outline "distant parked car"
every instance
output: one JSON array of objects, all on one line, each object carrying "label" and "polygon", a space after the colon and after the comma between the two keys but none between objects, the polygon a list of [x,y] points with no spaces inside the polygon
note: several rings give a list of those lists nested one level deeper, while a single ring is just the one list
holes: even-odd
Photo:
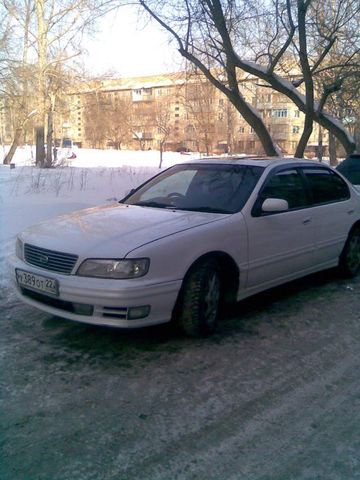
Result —
[{"label": "distant parked car", "polygon": [[163,323],[174,319],[187,334],[197,336],[209,334],[214,331],[223,301],[239,300],[264,290],[317,271],[337,266],[348,276],[356,276],[360,266],[360,196],[354,188],[331,168],[317,162],[288,159],[215,159],[188,162],[173,166],[146,182],[118,203],[79,211],[50,220],[29,228],[17,237],[16,254],[11,259],[15,289],[25,302],[51,314],[86,323],[130,328]]},{"label": "distant parked car", "polygon": [[191,149],[188,148],[184,146],[182,146],[178,148],[177,149],[176,151],[180,153],[190,153],[192,152]]},{"label": "distant parked car", "polygon": [[351,154],[335,168],[345,177],[354,185],[360,185],[360,154]]}]

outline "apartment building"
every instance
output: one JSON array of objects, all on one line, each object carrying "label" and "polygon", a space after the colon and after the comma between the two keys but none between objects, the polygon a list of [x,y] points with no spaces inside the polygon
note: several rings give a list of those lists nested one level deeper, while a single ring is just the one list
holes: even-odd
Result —
[{"label": "apartment building", "polygon": [[[81,85],[67,95],[62,107],[54,116],[54,137],[60,140],[66,139],[81,147],[90,148],[100,148],[186,150],[196,151],[208,154],[233,153],[259,154],[264,152],[255,133],[224,95],[200,75],[181,72],[177,73],[96,81]],[[274,140],[285,154],[293,154],[302,132],[304,116],[287,98],[265,86],[259,85],[256,79],[247,77],[239,80],[239,87],[246,100],[259,111]],[[309,143],[309,156],[313,155],[318,142],[319,130],[315,123],[313,133]],[[322,140],[325,149],[327,145],[327,137],[325,131]]]}]

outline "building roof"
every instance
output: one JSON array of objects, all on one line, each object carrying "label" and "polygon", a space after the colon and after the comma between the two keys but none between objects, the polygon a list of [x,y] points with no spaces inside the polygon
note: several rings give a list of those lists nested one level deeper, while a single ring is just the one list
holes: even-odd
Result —
[{"label": "building roof", "polygon": [[183,71],[178,73],[171,73],[154,75],[133,77],[127,77],[116,79],[93,80],[81,85],[79,90],[73,93],[88,93],[94,91],[110,92],[120,90],[129,90],[160,87],[158,88],[184,84],[187,79]]}]

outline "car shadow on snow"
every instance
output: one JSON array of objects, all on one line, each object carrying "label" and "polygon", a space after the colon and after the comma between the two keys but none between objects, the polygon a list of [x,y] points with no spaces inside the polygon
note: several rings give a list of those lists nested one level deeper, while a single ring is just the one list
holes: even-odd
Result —
[{"label": "car shadow on snow", "polygon": [[291,328],[291,323],[287,319],[300,312],[304,303],[314,301],[318,298],[329,295],[341,288],[345,288],[350,283],[357,280],[344,280],[339,278],[336,270],[332,269],[306,277],[267,291],[240,302],[227,310],[216,333],[210,337],[201,339],[193,339],[182,336],[172,324],[166,324],[134,330],[125,330],[107,327],[94,326],[72,322],[55,317],[49,317],[43,321],[43,325],[48,335],[47,339],[55,347],[54,352],[59,349],[69,355],[69,359],[76,353],[77,361],[82,358],[88,362],[108,361],[111,363],[115,360],[124,366],[131,366],[134,359],[148,361],[155,360],[161,355],[167,355],[180,352],[190,347],[201,348],[208,344],[226,342],[236,336],[238,342],[245,336],[257,336],[264,326],[270,325],[275,328]]},{"label": "car shadow on snow", "polygon": [[353,288],[350,286],[360,280],[353,279],[345,279],[341,277],[337,268],[328,269],[273,288],[243,300],[232,306],[225,312],[224,319],[218,334],[222,338],[232,335],[236,332],[242,333],[248,335],[259,335],[262,326],[270,324],[276,328],[291,328],[291,324],[287,320],[297,314],[300,322],[302,320],[301,315],[301,310],[305,304],[319,300],[321,298],[329,298],[340,289]]}]

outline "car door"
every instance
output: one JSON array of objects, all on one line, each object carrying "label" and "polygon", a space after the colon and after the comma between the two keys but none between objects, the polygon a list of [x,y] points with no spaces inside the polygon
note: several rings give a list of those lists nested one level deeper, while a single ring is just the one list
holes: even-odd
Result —
[{"label": "car door", "polygon": [[318,264],[330,265],[336,264],[352,225],[354,224],[357,219],[358,212],[350,193],[349,187],[346,183],[340,176],[330,169],[325,167],[308,167],[302,169],[309,186],[311,192],[312,212],[312,221],[314,226],[315,242],[316,251],[314,261]]},{"label": "car door", "polygon": [[[300,276],[311,270],[314,256],[314,232],[311,211],[309,207],[309,197],[305,182],[298,169],[291,167],[286,167],[269,174],[250,211],[245,214],[248,230],[248,264],[247,289],[258,291]],[[269,198],[283,199],[288,202],[289,207],[287,211],[263,212],[261,207],[264,201]]]}]

